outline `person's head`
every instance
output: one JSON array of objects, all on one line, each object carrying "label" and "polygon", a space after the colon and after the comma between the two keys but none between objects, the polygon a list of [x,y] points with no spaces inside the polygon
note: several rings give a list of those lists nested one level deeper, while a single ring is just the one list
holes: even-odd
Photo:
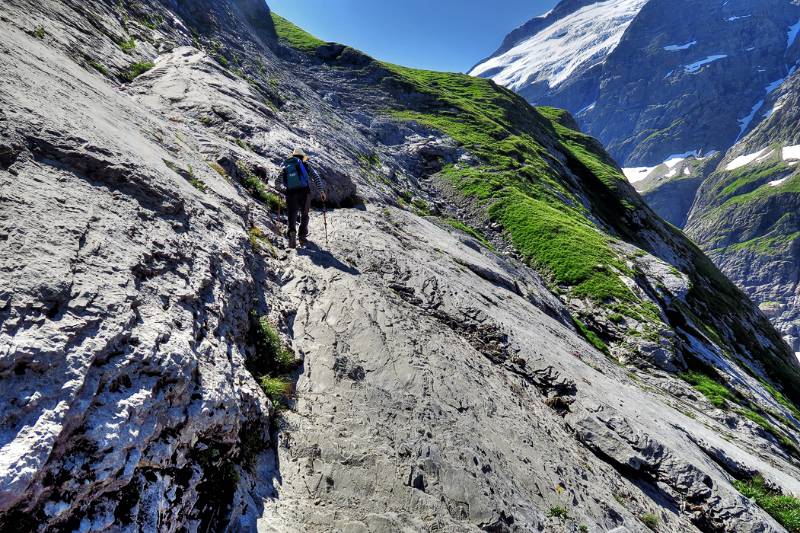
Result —
[{"label": "person's head", "polygon": [[297,147],[298,148],[295,148],[292,154],[292,157],[296,157],[300,159],[305,162],[308,161],[309,158],[301,148]]}]

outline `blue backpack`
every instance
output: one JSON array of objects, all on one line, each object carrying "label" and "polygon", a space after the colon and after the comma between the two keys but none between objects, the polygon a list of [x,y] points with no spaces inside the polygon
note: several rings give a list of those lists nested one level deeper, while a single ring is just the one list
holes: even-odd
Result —
[{"label": "blue backpack", "polygon": [[291,191],[293,190],[308,189],[310,185],[308,173],[304,165],[301,160],[293,156],[284,163],[284,169],[286,177],[286,182],[287,190]]}]

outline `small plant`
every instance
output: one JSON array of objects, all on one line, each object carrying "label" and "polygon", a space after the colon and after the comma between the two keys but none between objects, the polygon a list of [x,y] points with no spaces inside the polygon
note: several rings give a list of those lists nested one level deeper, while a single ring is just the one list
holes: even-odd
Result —
[{"label": "small plant", "polygon": [[91,61],[89,65],[102,75],[107,77],[109,74],[108,70],[101,64],[99,62],[95,61]]},{"label": "small plant", "polygon": [[274,377],[264,376],[259,379],[259,384],[267,397],[271,400],[274,405],[279,405],[292,397],[293,389],[292,381],[284,377]]},{"label": "small plant", "polygon": [[136,40],[132,37],[126,40],[122,40],[119,45],[120,49],[127,54],[130,54],[136,47]]},{"label": "small plant", "polygon": [[654,531],[656,531],[658,527],[659,523],[659,518],[656,514],[648,513],[640,516],[640,520],[645,526]]},{"label": "small plant", "polygon": [[558,518],[564,520],[569,519],[569,514],[566,508],[562,506],[554,506],[549,509],[548,513],[548,517],[554,518]]},{"label": "small plant", "polygon": [[791,533],[800,533],[800,499],[793,496],[788,496],[767,487],[764,478],[759,475],[749,480],[734,482],[734,486],[746,497],[751,499],[782,525]]},{"label": "small plant", "polygon": [[39,25],[34,29],[32,33],[35,38],[42,40],[46,37],[47,34],[46,31],[43,26]]},{"label": "small plant", "polygon": [[495,251],[494,247],[481,232],[465,224],[459,220],[452,218],[443,219],[448,225],[471,236],[490,250]]},{"label": "small plant", "polygon": [[213,120],[209,117],[204,115],[198,118],[200,123],[207,127],[209,127],[213,125]]},{"label": "small plant", "polygon": [[210,168],[216,172],[222,177],[226,179],[230,179],[226,171],[225,170],[219,163],[215,162],[209,162],[208,164]]},{"label": "small plant", "polygon": [[426,201],[417,198],[412,201],[412,205],[416,214],[420,216],[428,216],[431,214],[430,205]]},{"label": "small plant", "polygon": [[284,346],[277,331],[266,316],[260,317],[253,312],[250,317],[251,322],[249,335],[251,344],[255,347],[255,356],[248,362],[248,367],[253,375],[259,376],[283,374],[292,370],[295,364],[295,356],[289,349]]},{"label": "small plant", "polygon": [[266,248],[274,258],[276,255],[271,244],[262,230],[256,226],[252,226],[248,232],[248,240],[254,252],[259,254]]},{"label": "small plant", "polygon": [[216,54],[212,57],[224,68],[229,68],[230,63],[228,59],[224,56],[220,54]]},{"label": "small plant", "polygon": [[235,138],[234,141],[239,147],[243,149],[251,152],[255,152],[253,146],[249,143],[239,138]]},{"label": "small plant", "polygon": [[191,165],[189,165],[188,170],[184,170],[177,164],[171,161],[164,159],[163,161],[167,167],[188,181],[193,186],[202,192],[207,192],[207,187],[205,183],[195,175],[194,171]]},{"label": "small plant", "polygon": [[141,75],[150,70],[155,66],[154,63],[147,61],[149,62],[138,62],[133,64],[123,75],[123,77],[126,81],[131,82],[133,81]]},{"label": "small plant", "polygon": [[159,13],[154,15],[146,16],[139,19],[140,22],[146,27],[152,30],[156,29],[164,22],[164,18]]},{"label": "small plant", "polygon": [[244,177],[240,180],[244,186],[252,196],[268,205],[272,211],[278,211],[286,206],[284,201],[277,195],[268,191],[264,183],[245,166],[239,162],[238,167],[240,172]]},{"label": "small plant", "polygon": [[581,524],[578,529],[580,533],[588,533],[589,529],[587,525]]},{"label": "small plant", "polygon": [[187,174],[189,175],[187,179],[191,185],[202,192],[206,192],[208,188],[206,184],[199,178],[195,174],[193,169],[191,165],[189,165]]}]

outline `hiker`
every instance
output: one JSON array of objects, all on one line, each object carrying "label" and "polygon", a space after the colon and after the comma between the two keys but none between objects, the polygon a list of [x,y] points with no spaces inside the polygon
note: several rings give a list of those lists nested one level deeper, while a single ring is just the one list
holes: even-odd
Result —
[{"label": "hiker", "polygon": [[288,242],[290,248],[296,248],[297,244],[296,239],[297,235],[296,230],[298,212],[300,212],[300,220],[299,239],[300,245],[304,246],[307,242],[310,206],[312,198],[311,185],[312,181],[323,202],[327,201],[327,195],[321,178],[314,168],[309,165],[309,159],[302,149],[296,148],[288,159],[284,162],[281,177],[286,194],[286,199],[288,215]]}]

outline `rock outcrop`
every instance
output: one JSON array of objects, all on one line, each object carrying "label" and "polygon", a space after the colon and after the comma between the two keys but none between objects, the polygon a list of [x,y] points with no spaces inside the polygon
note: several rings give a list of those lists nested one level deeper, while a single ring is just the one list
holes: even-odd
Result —
[{"label": "rock outcrop", "polygon": [[[599,143],[581,133],[567,112],[534,107],[487,80],[387,66],[344,45],[321,42],[250,0],[136,2],[9,0],[0,5],[0,375],[0,527],[4,531],[420,531],[641,530],[779,532],[785,529],[738,489],[760,475],[773,491],[800,496],[798,363],[763,314],[686,239],[647,208]],[[280,202],[270,184],[287,152],[304,145],[327,182],[333,209],[313,216],[311,245],[299,251],[283,250]],[[282,356],[280,376],[262,357],[267,347]]]}]

